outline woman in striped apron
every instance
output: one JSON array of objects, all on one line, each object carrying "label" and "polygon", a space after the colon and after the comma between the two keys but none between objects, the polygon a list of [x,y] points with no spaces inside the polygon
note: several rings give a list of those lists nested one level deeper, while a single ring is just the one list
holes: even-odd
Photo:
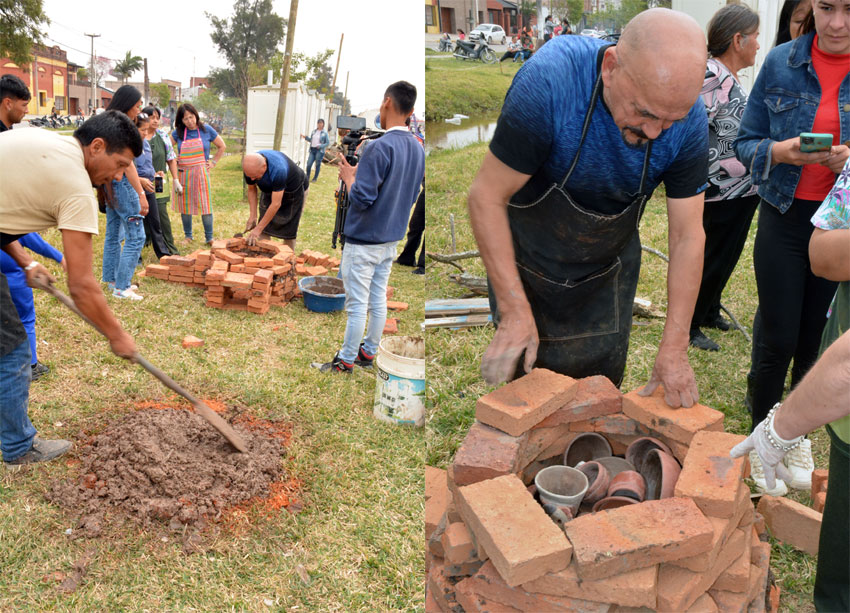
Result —
[{"label": "woman in striped apron", "polygon": [[[185,242],[190,243],[192,239],[192,215],[201,215],[206,243],[211,243],[213,239],[213,218],[210,200],[210,170],[215,167],[225,150],[225,145],[222,139],[211,126],[206,125],[201,121],[197,110],[191,104],[185,103],[178,108],[175,118],[175,129],[172,133],[172,140],[178,150],[178,157],[177,161],[179,182],[183,187],[183,192],[177,194],[174,203],[174,210],[181,214],[185,237]],[[216,148],[214,159],[209,160],[211,142]]]}]

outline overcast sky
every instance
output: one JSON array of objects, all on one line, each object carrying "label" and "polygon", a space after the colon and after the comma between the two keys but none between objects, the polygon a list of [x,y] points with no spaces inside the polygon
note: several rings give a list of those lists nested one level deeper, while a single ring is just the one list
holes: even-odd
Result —
[{"label": "overcast sky", "polygon": [[[91,39],[84,34],[102,34],[95,41],[95,54],[113,59],[123,58],[128,50],[148,59],[149,77],[153,83],[163,78],[179,80],[187,87],[190,75],[205,76],[211,67],[225,66],[225,61],[217,52],[210,39],[211,27],[204,11],[222,18],[232,16],[234,0],[208,0],[201,2],[162,0],[125,4],[113,4],[89,1],[44,0],[44,9],[52,21],[47,30],[47,44],[58,44],[67,51],[69,60],[82,65],[88,65]],[[421,0],[299,0],[294,49],[310,56],[329,47],[335,51],[328,63],[334,70],[341,34],[345,34],[336,88],[344,92],[346,72],[350,72],[348,95],[355,113],[379,106],[385,87],[396,80],[408,80],[418,88],[416,111],[419,116],[424,109],[424,12]],[[290,0],[273,0],[275,13],[287,19],[290,7]],[[130,78],[141,82],[144,74],[140,71]]]}]

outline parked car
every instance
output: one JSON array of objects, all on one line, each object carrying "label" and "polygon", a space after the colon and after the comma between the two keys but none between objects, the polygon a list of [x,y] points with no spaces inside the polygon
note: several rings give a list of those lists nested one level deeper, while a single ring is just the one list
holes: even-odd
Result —
[{"label": "parked car", "polygon": [[580,34],[583,36],[586,36],[594,38],[600,38],[604,35],[598,31],[594,29],[583,29]]},{"label": "parked car", "polygon": [[505,44],[506,40],[506,34],[501,26],[494,24],[488,24],[480,24],[469,33],[469,40],[476,41],[480,38],[483,38],[487,43],[491,45],[495,43],[501,44]]}]

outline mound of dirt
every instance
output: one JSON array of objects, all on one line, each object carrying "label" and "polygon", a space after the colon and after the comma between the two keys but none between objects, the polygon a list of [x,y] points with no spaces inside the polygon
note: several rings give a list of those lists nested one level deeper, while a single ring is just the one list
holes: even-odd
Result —
[{"label": "mound of dirt", "polygon": [[48,493],[48,499],[80,515],[80,525],[90,537],[99,534],[108,516],[117,511],[146,525],[153,521],[162,521],[172,526],[202,526],[206,520],[217,520],[224,510],[253,498],[269,496],[271,484],[286,478],[281,459],[285,452],[284,440],[234,424],[249,448],[249,453],[239,453],[201,417],[194,413],[179,409],[144,409],[132,413],[115,422],[76,451],[80,462],[78,478],[54,483]]}]

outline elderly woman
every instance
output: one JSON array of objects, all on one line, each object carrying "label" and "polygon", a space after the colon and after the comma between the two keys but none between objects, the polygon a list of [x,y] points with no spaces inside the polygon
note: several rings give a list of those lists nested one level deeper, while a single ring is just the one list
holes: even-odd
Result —
[{"label": "elderly woman", "polygon": [[[175,199],[174,209],[181,214],[186,243],[192,243],[192,215],[201,215],[206,243],[210,244],[213,239],[213,218],[210,200],[210,172],[217,164],[226,148],[223,140],[212,127],[203,123],[196,108],[187,102],[177,108],[171,139],[177,150],[178,181],[183,187],[182,193],[178,193]],[[210,145],[214,145],[216,149],[214,158],[210,161]]]},{"label": "elderly woman", "polygon": [[[781,401],[788,370],[792,360],[791,385],[796,387],[816,358],[828,308],[836,289],[836,283],[813,275],[808,246],[813,230],[810,220],[836,182],[836,176],[850,156],[850,115],[841,108],[850,97],[850,0],[816,0],[810,3],[811,16],[799,37],[770,51],[752,89],[735,144],[736,155],[749,169],[761,198],[754,250],[754,266],[760,306],[754,323],[754,358],[748,378],[751,395],[753,426],[763,421],[772,407]],[[793,478],[790,487],[809,490],[813,465],[810,440],[806,439],[784,459]],[[822,151],[806,152],[801,150],[800,134],[808,132],[832,134],[832,145]],[[750,456],[754,478],[762,472],[759,458]],[[779,480],[777,487],[781,492],[786,486]],[[756,484],[764,491],[764,478]]]},{"label": "elderly woman", "polygon": [[701,93],[709,120],[709,186],[706,192],[703,220],[706,237],[702,278],[690,328],[690,344],[702,350],[719,351],[719,345],[702,333],[700,326],[729,330],[730,324],[720,315],[720,298],[742,252],[759,199],[748,171],[735,157],[733,146],[748,97],[738,78],[738,71],[753,65],[758,48],[759,16],[745,5],[727,5],[719,10],[710,21],[707,32],[709,59],[704,83]]}]

